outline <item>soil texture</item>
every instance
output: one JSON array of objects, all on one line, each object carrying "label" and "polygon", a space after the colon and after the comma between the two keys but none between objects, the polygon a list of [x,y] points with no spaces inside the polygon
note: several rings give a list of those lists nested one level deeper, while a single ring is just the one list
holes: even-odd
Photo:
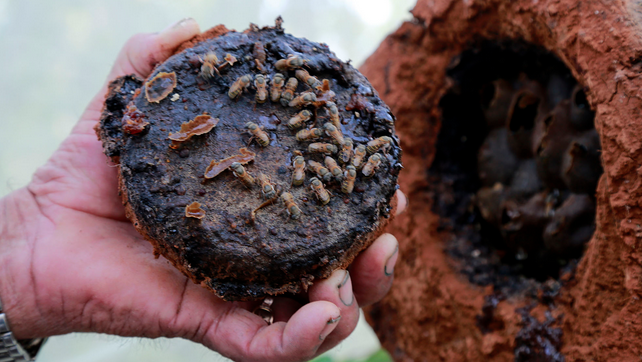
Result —
[{"label": "soil texture", "polygon": [[[395,270],[396,280],[389,295],[380,303],[370,308],[367,314],[383,345],[397,361],[638,361],[642,352],[641,331],[642,251],[642,212],[638,205],[641,198],[642,131],[640,77],[642,38],[640,5],[635,1],[420,0],[412,11],[413,18],[388,37],[361,69],[397,117],[396,127],[404,149],[404,170],[398,182],[410,201],[408,211],[393,222],[388,230],[400,239],[400,257]],[[586,100],[595,114],[594,124],[601,143],[601,160],[604,171],[595,190],[595,231],[578,263],[542,282],[532,278],[534,288],[521,288],[522,292],[515,292],[471,282],[447,247],[453,236],[450,219],[435,212],[436,193],[441,193],[431,184],[430,171],[438,152],[439,134],[444,127],[440,104],[454,84],[447,72],[461,62],[461,54],[484,42],[518,41],[544,49],[562,61],[585,92]]]}]

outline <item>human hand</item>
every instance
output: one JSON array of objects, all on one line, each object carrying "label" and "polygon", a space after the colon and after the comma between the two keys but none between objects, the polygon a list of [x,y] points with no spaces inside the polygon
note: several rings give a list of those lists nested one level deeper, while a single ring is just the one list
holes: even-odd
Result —
[{"label": "human hand", "polygon": [[[192,283],[165,259],[154,259],[152,247],[134,228],[126,217],[118,192],[117,167],[108,164],[93,128],[100,116],[107,87],[107,82],[90,104],[73,130],[45,165],[38,169],[29,185],[8,195],[0,203],[0,296],[15,338],[35,338],[78,331],[149,337],[183,337],[202,344],[237,361],[298,361],[308,359],[332,347],[349,335],[356,326],[359,307],[376,302],[388,291],[392,282],[392,269],[397,258],[397,243],[392,235],[383,234],[352,263],[349,274],[342,270],[335,271],[328,279],[315,282],[306,295],[295,298],[276,297],[272,307],[275,323],[269,326],[258,316],[250,312],[258,303],[223,301],[207,290]],[[143,78],[149,75],[156,64],[165,60],[182,43],[200,32],[195,20],[186,19],[157,34],[139,34],[129,40],[120,53],[107,79],[134,73]],[[399,212],[405,207],[405,197],[398,192]]]}]

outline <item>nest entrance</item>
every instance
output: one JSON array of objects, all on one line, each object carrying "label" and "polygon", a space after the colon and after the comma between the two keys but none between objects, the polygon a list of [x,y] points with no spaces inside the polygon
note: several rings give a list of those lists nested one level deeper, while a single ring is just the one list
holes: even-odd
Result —
[{"label": "nest entrance", "polygon": [[561,61],[537,46],[515,41],[483,41],[461,53],[446,71],[454,84],[441,100],[442,124],[437,142],[435,158],[428,172],[431,187],[434,191],[434,210],[443,218],[442,229],[453,233],[445,248],[472,283],[480,285],[492,285],[502,290],[517,291],[551,278],[557,279],[565,268],[571,267],[582,256],[584,245],[591,237],[595,228],[595,189],[602,170],[600,159],[600,141],[593,124],[594,115],[589,106],[584,91]]}]

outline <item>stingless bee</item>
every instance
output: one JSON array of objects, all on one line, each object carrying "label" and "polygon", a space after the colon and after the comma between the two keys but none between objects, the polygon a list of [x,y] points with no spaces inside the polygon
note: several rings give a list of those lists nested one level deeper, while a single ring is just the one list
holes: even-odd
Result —
[{"label": "stingless bee", "polygon": [[275,64],[275,68],[280,71],[285,71],[302,67],[305,62],[306,61],[297,55],[289,55],[288,59],[284,59],[278,60]]},{"label": "stingless bee", "polygon": [[324,85],[322,83],[319,79],[315,77],[310,75],[306,70],[300,69],[295,71],[295,75],[301,82],[305,83],[309,86],[314,89],[320,88]]},{"label": "stingless bee", "polygon": [[287,211],[291,218],[295,220],[299,219],[301,215],[301,211],[294,201],[294,199],[291,193],[289,192],[285,192],[281,194],[281,198],[285,204],[286,206]]},{"label": "stingless bee", "polygon": [[257,59],[254,60],[257,70],[261,73],[267,73],[267,71],[266,69],[261,62]]},{"label": "stingless bee", "polygon": [[289,78],[285,86],[285,90],[282,92],[280,101],[283,106],[287,106],[294,97],[294,93],[298,85],[298,80],[295,78]]},{"label": "stingless bee", "polygon": [[332,177],[332,173],[320,163],[315,161],[309,160],[308,161],[308,168],[311,172],[315,173],[321,178],[325,181],[327,182],[331,181]]},{"label": "stingless bee", "polygon": [[337,181],[342,181],[343,175],[343,173],[341,169],[333,158],[329,156],[325,156],[324,162],[325,166],[329,169],[332,174]]},{"label": "stingless bee", "polygon": [[253,50],[253,54],[254,58],[262,64],[265,64],[266,60],[266,54],[265,49],[262,43],[260,42],[255,42],[254,45]]},{"label": "stingless bee", "polygon": [[357,173],[355,167],[349,164],[346,168],[343,181],[341,185],[341,191],[344,193],[349,194],[353,191],[354,185],[356,178]]},{"label": "stingless bee", "polygon": [[366,150],[369,154],[373,154],[383,147],[387,147],[392,141],[391,137],[386,136],[382,136],[382,137],[377,138],[368,142],[367,145]]},{"label": "stingless bee", "polygon": [[366,163],[361,170],[363,175],[368,178],[373,176],[375,172],[378,168],[381,163],[381,157],[380,155],[375,153],[376,154],[371,155]]},{"label": "stingless bee", "polygon": [[296,137],[297,141],[303,141],[316,139],[322,137],[324,133],[322,129],[317,128],[313,128],[311,129],[304,129],[297,132]]},{"label": "stingless bee", "polygon": [[245,169],[242,165],[242,164],[238,162],[235,162],[231,164],[230,168],[235,176],[239,178],[245,186],[251,189],[254,185],[255,184],[255,180]]},{"label": "stingless bee", "polygon": [[248,122],[247,121],[246,126],[252,135],[252,139],[255,139],[260,146],[265,147],[269,145],[270,143],[270,138],[268,134],[259,127],[256,123],[252,122]]},{"label": "stingless bee", "polygon": [[228,92],[228,96],[232,99],[234,99],[240,95],[243,91],[243,90],[249,86],[252,80],[252,76],[250,75],[244,75],[240,77],[230,86],[230,88]]},{"label": "stingless bee", "polygon": [[203,59],[201,59],[202,64],[200,70],[199,76],[203,79],[208,82],[214,78],[215,73],[220,76],[220,74],[217,68],[217,65],[219,61],[218,58],[214,52],[208,52]]},{"label": "stingless bee", "polygon": [[340,163],[345,164],[349,163],[353,153],[353,144],[352,139],[346,138],[342,147],[338,155],[338,159]]},{"label": "stingless bee", "polygon": [[275,185],[271,182],[269,177],[261,173],[258,177],[258,181],[261,187],[261,191],[265,199],[272,199],[276,196],[276,192],[274,186]]},{"label": "stingless bee", "polygon": [[331,122],[337,129],[341,129],[341,121],[337,106],[334,102],[326,102],[326,105]]},{"label": "stingless bee", "polygon": [[332,144],[326,143],[311,143],[308,147],[308,152],[313,153],[335,154],[338,150],[336,146]]},{"label": "stingless bee", "polygon": [[330,91],[331,89],[330,81],[327,79],[323,79],[321,87],[317,89],[323,93],[326,93]]},{"label": "stingless bee", "polygon": [[254,81],[254,85],[256,89],[256,102],[258,103],[262,103],[266,102],[268,95],[267,83],[265,77],[261,74],[257,74]]},{"label": "stingless bee", "polygon": [[292,185],[297,186],[303,184],[305,177],[305,161],[303,157],[302,156],[298,156],[294,158],[293,162],[293,166],[294,170],[292,176]]},{"label": "stingless bee", "polygon": [[273,77],[271,82],[270,93],[270,97],[272,102],[276,102],[280,99],[285,80],[284,76],[280,73],[276,73]]},{"label": "stingless bee", "polygon": [[323,79],[322,86],[316,88],[319,92],[317,95],[317,101],[314,103],[315,107],[320,107],[328,103],[332,102],[336,100],[336,95],[330,88],[330,83],[328,79]]},{"label": "stingless bee", "polygon": [[291,118],[290,119],[287,124],[288,128],[292,130],[302,127],[304,123],[310,119],[312,115],[313,114],[309,111],[307,110],[303,110]]},{"label": "stingless bee", "polygon": [[356,169],[360,169],[366,156],[366,147],[363,145],[358,145],[354,152],[354,154],[352,160],[352,164]]},{"label": "stingless bee", "polygon": [[310,180],[311,184],[311,188],[312,190],[315,194],[321,204],[324,205],[328,204],[330,200],[330,196],[329,192],[325,189],[322,183],[318,178],[314,177]]},{"label": "stingless bee", "polygon": [[331,123],[329,122],[328,122],[324,124],[325,133],[329,136],[337,143],[342,146],[345,143],[343,135],[340,130]]},{"label": "stingless bee", "polygon": [[306,106],[312,103],[316,102],[317,99],[315,94],[312,92],[304,92],[289,102],[288,106],[291,107],[301,107]]}]

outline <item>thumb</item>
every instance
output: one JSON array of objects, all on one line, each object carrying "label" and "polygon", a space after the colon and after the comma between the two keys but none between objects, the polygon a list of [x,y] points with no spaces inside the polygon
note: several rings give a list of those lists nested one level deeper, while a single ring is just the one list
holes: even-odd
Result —
[{"label": "thumb", "polygon": [[191,18],[186,18],[168,27],[164,30],[158,33],[143,33],[132,36],[127,42],[121,50],[113,67],[107,79],[110,81],[118,77],[132,73],[144,78],[148,76],[156,65],[169,57],[179,45],[200,33],[199,27],[196,21]]}]

